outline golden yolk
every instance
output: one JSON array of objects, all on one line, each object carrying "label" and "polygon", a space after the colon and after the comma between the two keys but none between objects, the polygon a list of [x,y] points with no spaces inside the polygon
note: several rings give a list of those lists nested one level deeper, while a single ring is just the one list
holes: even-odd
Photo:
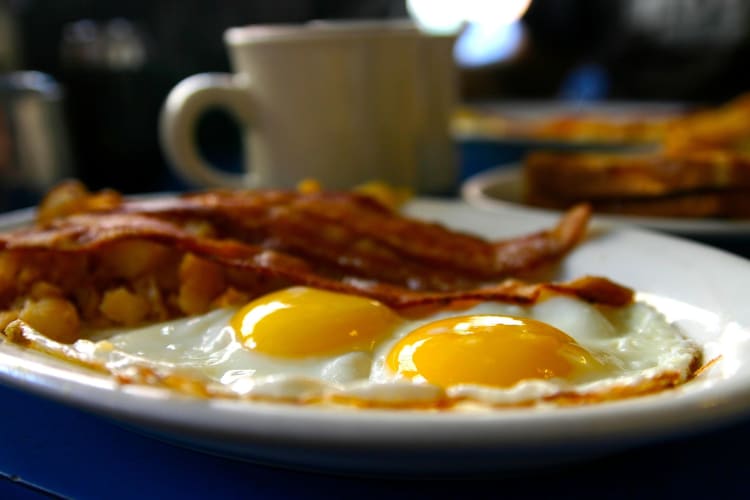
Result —
[{"label": "golden yolk", "polygon": [[245,348],[271,355],[286,357],[297,357],[333,354],[346,351],[371,350],[375,342],[382,336],[391,332],[402,319],[381,302],[361,297],[302,287],[294,287],[266,295],[248,304],[235,314],[230,323]]},{"label": "golden yolk", "polygon": [[603,370],[604,366],[572,338],[550,325],[535,320],[507,316],[476,315],[447,318],[424,325],[411,332],[399,341],[390,352],[387,358],[388,365],[392,371],[415,381],[425,381],[445,388],[459,384],[477,384],[498,387],[511,387],[521,380],[558,378],[575,379]]}]

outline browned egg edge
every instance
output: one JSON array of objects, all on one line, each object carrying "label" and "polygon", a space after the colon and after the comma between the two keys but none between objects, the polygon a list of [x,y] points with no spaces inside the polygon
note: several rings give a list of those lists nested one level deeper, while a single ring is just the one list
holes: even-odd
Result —
[{"label": "browned egg edge", "polygon": [[120,385],[138,385],[165,389],[171,393],[191,398],[271,402],[299,406],[338,405],[366,409],[431,410],[447,411],[452,410],[463,404],[469,403],[490,409],[533,407],[544,404],[561,407],[585,405],[626,399],[653,394],[675,388],[691,381],[705,373],[709,368],[720,361],[721,355],[704,363],[701,349],[697,345],[686,375],[677,370],[666,371],[655,377],[630,385],[621,385],[598,391],[584,392],[564,391],[538,398],[507,403],[494,403],[463,397],[452,397],[444,393],[433,400],[414,402],[399,401],[393,402],[360,399],[349,395],[332,394],[325,397],[299,398],[288,398],[265,395],[243,395],[227,391],[216,390],[209,381],[193,375],[176,371],[161,373],[150,367],[133,365],[131,374],[126,375],[113,373],[103,364],[83,359],[71,346],[53,341],[38,333],[20,320],[16,320],[6,327],[5,338],[12,343],[110,376]]}]

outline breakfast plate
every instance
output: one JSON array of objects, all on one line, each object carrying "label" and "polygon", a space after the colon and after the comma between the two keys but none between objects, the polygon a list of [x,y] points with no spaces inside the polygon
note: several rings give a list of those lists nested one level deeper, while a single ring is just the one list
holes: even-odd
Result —
[{"label": "breakfast plate", "polygon": [[[543,215],[559,216],[559,211],[534,207],[524,204],[522,199],[523,185],[523,178],[520,164],[512,163],[483,171],[467,179],[461,187],[461,195],[464,200],[475,207],[503,212],[517,210]],[[606,223],[632,225],[644,228],[662,231],[677,235],[696,237],[746,237],[750,232],[750,220],[732,220],[630,216],[600,215],[596,218]]]},{"label": "breakfast plate", "polygon": [[[543,407],[458,412],[299,406],[289,404],[197,399],[178,395],[159,388],[117,384],[113,379],[13,345],[0,342],[0,382],[93,412],[139,432],[183,446],[263,464],[327,472],[398,476],[477,475],[592,457],[667,438],[673,438],[728,423],[750,414],[750,310],[746,307],[745,284],[750,281],[750,266],[742,259],[711,248],[672,237],[597,221],[588,239],[555,270],[556,278],[565,279],[593,274],[605,276],[639,290],[639,298],[657,307],[667,318],[703,348],[705,359],[721,358],[696,379],[676,389],[654,395],[592,405],[558,408]],[[493,211],[480,210],[460,201],[416,199],[405,206],[405,213],[492,238],[525,234],[551,225],[557,218],[548,214],[499,208]],[[0,218],[0,229],[20,223],[18,214]]]}]

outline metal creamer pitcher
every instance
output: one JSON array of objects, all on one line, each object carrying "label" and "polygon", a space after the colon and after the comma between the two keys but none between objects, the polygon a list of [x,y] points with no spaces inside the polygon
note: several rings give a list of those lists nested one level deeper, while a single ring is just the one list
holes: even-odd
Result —
[{"label": "metal creamer pitcher", "polygon": [[43,73],[30,71],[0,74],[0,210],[6,210],[24,203],[33,203],[42,194],[60,180],[73,175],[69,140],[63,113],[63,95],[60,87],[52,77]]}]

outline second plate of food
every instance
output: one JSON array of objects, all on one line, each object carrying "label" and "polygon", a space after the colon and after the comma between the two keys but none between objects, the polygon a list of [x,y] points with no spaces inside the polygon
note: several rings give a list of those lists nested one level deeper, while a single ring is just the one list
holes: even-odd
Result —
[{"label": "second plate of food", "polygon": [[[523,197],[524,185],[521,164],[513,163],[486,170],[467,179],[461,187],[461,195],[464,200],[475,207],[492,210],[521,210],[550,215],[559,214],[558,211],[536,207],[526,204]],[[697,237],[746,237],[750,232],[750,220],[735,220],[721,219],[615,215],[597,215],[600,220],[610,223],[631,225],[668,232],[672,234]]]}]

